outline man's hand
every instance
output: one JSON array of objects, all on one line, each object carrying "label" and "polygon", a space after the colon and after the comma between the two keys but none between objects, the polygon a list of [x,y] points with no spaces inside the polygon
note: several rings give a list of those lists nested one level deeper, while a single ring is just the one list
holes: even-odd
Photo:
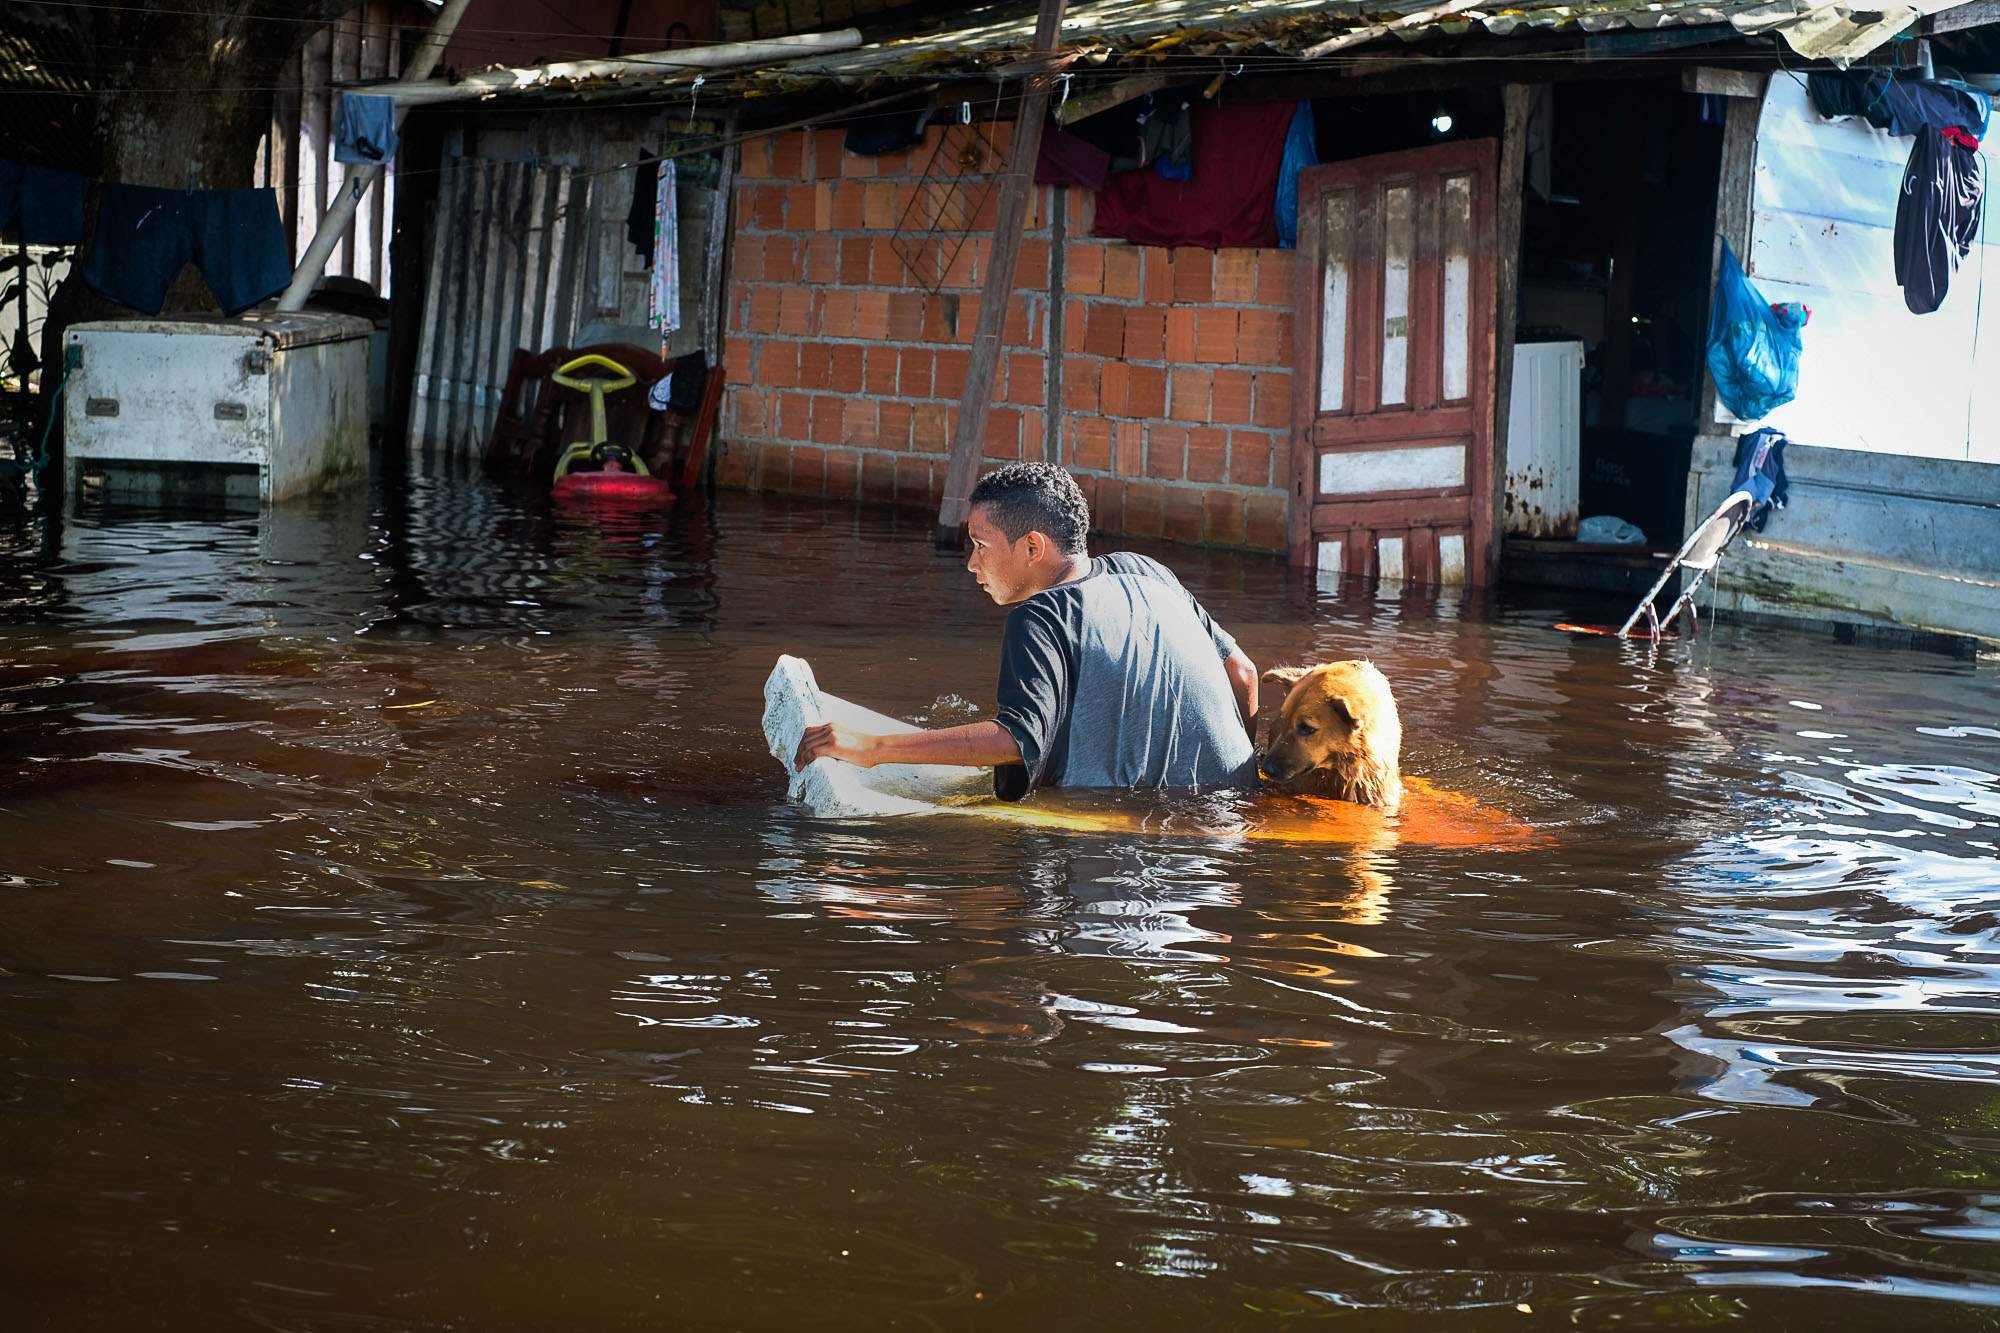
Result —
[{"label": "man's hand", "polygon": [[877,764],[881,738],[831,723],[825,723],[807,728],[803,734],[795,759],[794,770],[803,770],[808,764],[821,757],[834,757],[864,768]]}]

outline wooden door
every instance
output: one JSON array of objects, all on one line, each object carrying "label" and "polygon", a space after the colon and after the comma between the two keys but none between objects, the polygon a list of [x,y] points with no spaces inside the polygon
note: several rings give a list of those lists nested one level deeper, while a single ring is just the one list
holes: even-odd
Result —
[{"label": "wooden door", "polygon": [[1495,190],[1498,144],[1475,140],[1309,168],[1301,176],[1293,462],[1288,534],[1293,563],[1326,571],[1430,584],[1485,583],[1492,566],[1495,301]]}]

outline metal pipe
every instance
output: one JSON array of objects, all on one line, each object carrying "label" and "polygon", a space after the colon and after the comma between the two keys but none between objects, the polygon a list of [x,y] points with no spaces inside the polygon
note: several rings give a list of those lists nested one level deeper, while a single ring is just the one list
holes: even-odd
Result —
[{"label": "metal pipe", "polygon": [[665,81],[681,75],[696,76],[706,71],[774,63],[856,49],[864,41],[859,29],[850,28],[835,31],[609,58],[557,62],[529,67],[490,69],[471,73],[456,81],[431,80],[421,74],[396,83],[367,86],[366,92],[394,97],[400,107],[453,101],[480,100],[500,94],[544,88],[570,82],[604,79],[625,79],[651,74]]},{"label": "metal pipe", "polygon": [[[344,186],[329,207],[306,252],[297,265],[291,283],[279,299],[277,310],[287,312],[302,310],[331,253],[351,223],[359,203],[382,171],[382,163],[359,167],[350,174]],[[424,80],[434,71],[455,29],[472,0],[449,0],[405,67],[405,79]],[[405,113],[399,105],[396,118],[399,127]]]}]

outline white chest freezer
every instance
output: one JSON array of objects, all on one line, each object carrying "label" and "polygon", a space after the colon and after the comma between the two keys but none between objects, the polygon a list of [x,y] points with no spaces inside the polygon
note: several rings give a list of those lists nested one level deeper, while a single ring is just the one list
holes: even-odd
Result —
[{"label": "white chest freezer", "polygon": [[365,478],[368,468],[369,323],[356,317],[320,312],[254,312],[234,317],[172,316],[82,323],[68,330],[66,342],[80,358],[70,371],[64,396],[67,480],[71,497],[88,475],[113,494],[156,497],[180,494],[223,495],[273,502]]}]

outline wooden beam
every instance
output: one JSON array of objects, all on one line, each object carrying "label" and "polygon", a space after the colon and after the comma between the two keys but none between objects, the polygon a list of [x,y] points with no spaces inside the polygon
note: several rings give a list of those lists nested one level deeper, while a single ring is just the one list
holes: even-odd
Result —
[{"label": "wooden beam", "polygon": [[1516,333],[1527,142],[1533,89],[1528,84],[1512,83],[1502,89],[1504,113],[1499,167],[1496,178],[1495,296],[1496,316],[1492,414],[1490,488],[1491,533],[1495,534],[1484,583],[1496,587],[1499,581],[1499,561],[1505,527],[1504,506],[1511,407],[1511,391]]},{"label": "wooden beam", "polygon": [[[981,459],[993,378],[1000,352],[1028,208],[1034,192],[1033,176],[1048,108],[1047,80],[1034,80],[1023,97],[1020,116],[1015,123],[1007,173],[1003,179],[993,242],[938,520],[936,543],[942,549],[959,549],[963,543],[963,528],[969,515],[969,498]],[[1035,39],[1036,53],[1055,51],[1067,0],[1041,0]]]},{"label": "wooden beam", "polygon": [[[1719,239],[1714,243],[1709,290],[1712,295],[1720,271],[1722,240],[1726,239],[1742,263],[1749,263],[1752,202],[1755,179],[1757,126],[1762,104],[1745,99],[1732,99],[1727,106],[1714,224]],[[1709,434],[1717,431],[1715,387],[1704,363],[1697,434]],[[1687,521],[1699,522],[1700,514]],[[1706,329],[1702,330],[1705,348]]]},{"label": "wooden beam", "polygon": [[1693,94],[1709,94],[1732,97],[1763,99],[1769,75],[1760,71],[1702,66],[1689,66],[1682,69],[1682,85],[1684,91]]},{"label": "wooden beam", "polygon": [[1059,124],[1067,125],[1100,113],[1147,94],[1165,89],[1174,82],[1173,77],[1163,73],[1150,73],[1126,78],[1096,91],[1073,96],[1057,111],[1056,118]]},{"label": "wooden beam", "polygon": [[1921,35],[1937,35],[1992,24],[2000,23],[2000,0],[1972,0],[1921,19],[1916,29]]}]

